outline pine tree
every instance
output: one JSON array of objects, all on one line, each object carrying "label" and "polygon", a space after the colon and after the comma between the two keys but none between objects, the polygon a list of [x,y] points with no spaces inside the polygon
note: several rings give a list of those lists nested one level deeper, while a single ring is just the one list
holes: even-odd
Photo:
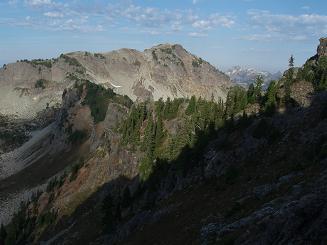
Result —
[{"label": "pine tree", "polygon": [[289,68],[287,72],[285,84],[285,100],[286,102],[290,100],[291,90],[291,84],[293,83],[294,69],[294,58],[292,54],[291,57],[289,59]]},{"label": "pine tree", "polygon": [[165,103],[163,116],[168,119],[170,115],[171,105],[171,101],[169,97],[168,97]]},{"label": "pine tree", "polygon": [[159,99],[159,100],[155,102],[155,108],[156,116],[162,116],[162,115],[164,111],[165,103],[164,103],[162,98]]},{"label": "pine tree", "polygon": [[147,124],[145,129],[143,142],[142,146],[142,150],[146,151],[146,152],[151,159],[152,159],[154,151],[155,146],[153,145],[155,144],[154,139],[154,124],[152,114],[149,114],[149,116],[147,119]]},{"label": "pine tree", "polygon": [[272,114],[275,110],[277,106],[276,93],[277,95],[277,85],[276,81],[271,81],[271,82],[267,90],[266,96],[266,100],[264,108],[265,112],[269,114]]},{"label": "pine tree", "polygon": [[252,82],[249,86],[247,93],[247,99],[248,103],[252,103],[251,104],[255,102],[255,97],[254,93],[255,89],[254,90],[254,85]]},{"label": "pine tree", "polygon": [[155,143],[156,147],[159,147],[160,146],[163,139],[165,135],[163,121],[161,116],[158,116],[158,117],[155,128]]},{"label": "pine tree", "polygon": [[185,112],[187,114],[185,115],[190,115],[195,113],[196,109],[196,105],[197,101],[195,96],[193,95],[190,100]]},{"label": "pine tree", "polygon": [[254,95],[255,101],[260,103],[262,90],[262,86],[264,82],[263,77],[261,76],[257,76],[254,87]]}]

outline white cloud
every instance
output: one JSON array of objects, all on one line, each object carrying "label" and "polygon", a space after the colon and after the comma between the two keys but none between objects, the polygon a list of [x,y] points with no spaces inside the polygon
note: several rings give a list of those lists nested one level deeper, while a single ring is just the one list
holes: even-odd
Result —
[{"label": "white cloud", "polygon": [[298,41],[305,40],[310,36],[318,36],[327,35],[323,31],[327,29],[327,15],[309,14],[294,15],[280,14],[274,14],[268,11],[258,10],[252,10],[247,12],[250,18],[250,23],[255,30],[261,32],[254,34],[248,36],[248,40],[267,40],[271,39],[290,40],[294,40]]},{"label": "white cloud", "polygon": [[236,22],[230,17],[217,14],[211,14],[208,19],[197,20],[193,22],[192,26],[195,28],[202,30],[209,30],[220,26],[228,28],[229,28]]},{"label": "white cloud", "polygon": [[191,37],[195,37],[199,38],[200,37],[204,37],[209,36],[205,33],[195,32],[191,32],[187,34]]},{"label": "white cloud", "polygon": [[25,3],[32,6],[39,6],[46,5],[50,5],[52,4],[52,0],[25,0]]},{"label": "white cloud", "polygon": [[[136,31],[148,33],[153,35],[162,34],[170,34],[178,32],[183,32],[186,34],[194,32],[195,33],[207,32],[218,27],[229,28],[235,23],[232,17],[216,13],[211,14],[207,17],[202,17],[193,10],[189,9],[164,9],[133,4],[133,1],[118,1],[117,3],[105,4],[105,1],[100,1],[96,4],[89,4],[88,2],[72,1],[63,2],[58,0],[8,0],[15,1],[17,5],[21,4],[29,9],[31,15],[35,19],[31,20],[20,20],[16,18],[17,25],[21,25],[22,22],[25,21],[27,25],[44,29],[57,31],[62,30],[69,30],[84,31],[91,30],[100,31],[114,27],[119,28],[128,27]],[[15,25],[15,20],[9,24]],[[38,22],[43,24],[36,24]]]},{"label": "white cloud", "polygon": [[59,12],[45,12],[44,15],[45,16],[53,18],[60,18],[64,17],[64,14]]}]

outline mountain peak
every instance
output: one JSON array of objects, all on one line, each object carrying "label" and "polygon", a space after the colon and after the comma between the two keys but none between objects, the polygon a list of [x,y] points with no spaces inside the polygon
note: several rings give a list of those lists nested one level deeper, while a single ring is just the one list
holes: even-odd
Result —
[{"label": "mountain peak", "polygon": [[[232,84],[228,77],[207,62],[185,50],[180,44],[171,44],[167,43],[155,46],[142,52],[126,48],[104,53],[95,53],[80,51],[63,54],[57,59],[47,60],[26,60],[12,64],[0,69],[0,85],[9,85],[2,88],[0,99],[0,113],[15,114],[26,117],[32,116],[50,103],[60,103],[63,90],[77,80],[85,79],[112,89],[119,94],[128,96],[134,100],[141,100],[165,98],[189,97],[193,95],[204,98],[226,98],[227,90]],[[45,83],[42,89],[36,85],[41,82]],[[17,104],[11,103],[16,100]]]}]

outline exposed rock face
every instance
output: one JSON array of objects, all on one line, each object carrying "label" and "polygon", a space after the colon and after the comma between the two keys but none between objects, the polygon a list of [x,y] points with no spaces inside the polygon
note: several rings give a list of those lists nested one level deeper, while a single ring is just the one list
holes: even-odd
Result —
[{"label": "exposed rock face", "polygon": [[307,107],[310,105],[313,93],[314,93],[314,89],[312,83],[311,83],[304,81],[300,81],[293,84],[292,83],[291,90],[291,98],[295,100],[299,105],[303,107]]},{"label": "exposed rock face", "polygon": [[162,44],[142,52],[131,49],[122,49],[106,53],[75,52],[63,55],[56,59],[46,60],[21,61],[16,63],[6,65],[0,69],[0,113],[7,115],[15,115],[21,118],[33,118],[39,112],[50,106],[55,106],[61,103],[61,96],[64,89],[72,85],[77,79],[82,78],[114,89],[116,93],[129,96],[133,100],[157,99],[171,97],[189,97],[193,95],[204,97],[210,99],[212,95],[216,98],[220,97],[224,99],[228,89],[232,84],[228,77],[205,61],[189,53],[181,45]]},{"label": "exposed rock face", "polygon": [[319,57],[323,56],[327,56],[327,38],[321,38],[320,40],[320,44],[317,49],[317,53]]},{"label": "exposed rock face", "polygon": [[156,100],[161,97],[165,98],[170,97],[185,97],[195,95],[210,98],[212,96],[225,98],[226,94],[226,90],[231,84],[228,77],[219,71],[208,63],[186,51],[181,45],[162,44],[146,50],[143,53],[136,50],[126,49],[100,54],[92,54],[81,52],[69,54],[69,56],[76,58],[86,69],[86,73],[90,77],[97,83],[101,83],[115,89],[115,92],[127,95],[134,100],[152,98]]}]

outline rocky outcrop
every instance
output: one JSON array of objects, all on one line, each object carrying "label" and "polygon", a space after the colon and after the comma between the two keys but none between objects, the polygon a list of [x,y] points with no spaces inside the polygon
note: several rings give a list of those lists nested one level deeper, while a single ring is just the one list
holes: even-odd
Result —
[{"label": "rocky outcrop", "polygon": [[314,93],[314,89],[312,83],[311,83],[304,81],[298,81],[291,85],[291,93],[290,95],[293,100],[299,105],[303,107],[307,107],[310,105],[313,93]]},{"label": "rocky outcrop", "polygon": [[103,84],[108,87],[113,88],[117,93],[127,95],[134,100],[138,99],[142,100],[150,98],[157,100],[160,98],[191,97],[192,95],[201,96],[209,99],[212,95],[216,98],[220,97],[225,98],[227,90],[231,85],[229,78],[207,62],[198,57],[187,52],[181,45],[161,44],[141,52],[130,49],[122,49],[106,53],[98,54],[94,54],[82,52],[67,54],[80,62],[86,69],[86,73],[94,82]]},{"label": "rocky outcrop", "polygon": [[317,49],[317,53],[319,57],[323,56],[327,56],[327,38],[321,38],[320,41],[320,43]]}]

